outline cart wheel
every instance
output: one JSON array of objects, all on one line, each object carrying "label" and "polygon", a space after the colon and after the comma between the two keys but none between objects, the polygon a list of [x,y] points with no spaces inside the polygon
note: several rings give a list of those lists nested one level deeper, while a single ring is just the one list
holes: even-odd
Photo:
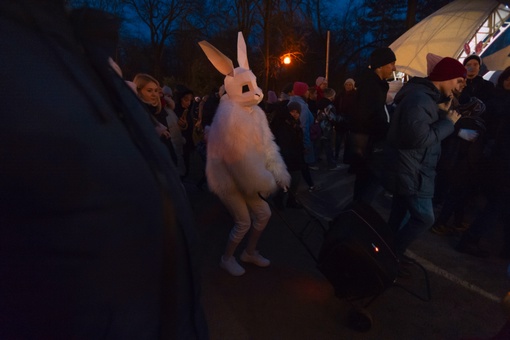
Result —
[{"label": "cart wheel", "polygon": [[371,327],[373,322],[372,317],[365,309],[359,308],[354,308],[350,310],[348,324],[350,328],[360,332],[364,332],[369,331]]}]

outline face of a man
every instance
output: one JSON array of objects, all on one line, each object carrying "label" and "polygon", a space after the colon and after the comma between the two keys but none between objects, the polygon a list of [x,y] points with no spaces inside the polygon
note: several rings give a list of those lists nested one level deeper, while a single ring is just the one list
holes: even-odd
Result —
[{"label": "face of a man", "polygon": [[466,80],[463,78],[461,83],[459,87],[453,89],[453,93],[455,96],[459,96],[464,88],[465,88],[467,84],[466,85]]},{"label": "face of a man", "polygon": [[386,79],[390,78],[393,74],[394,71],[396,71],[395,62],[393,62],[382,66],[378,69],[380,69],[379,77],[380,75],[381,79]]},{"label": "face of a man", "polygon": [[441,85],[440,91],[446,96],[450,96],[456,93],[460,93],[464,87],[465,85],[465,79],[461,77],[458,78],[456,78],[441,82],[442,87]]},{"label": "face of a man", "polygon": [[480,65],[476,59],[472,59],[468,61],[465,66],[467,73],[467,78],[470,79],[474,78],[475,77],[479,74],[480,69]]}]

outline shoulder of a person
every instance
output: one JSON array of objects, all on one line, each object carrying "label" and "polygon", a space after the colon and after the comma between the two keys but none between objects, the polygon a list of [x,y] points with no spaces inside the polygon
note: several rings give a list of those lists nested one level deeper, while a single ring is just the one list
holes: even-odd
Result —
[{"label": "shoulder of a person", "polygon": [[483,80],[483,81],[487,87],[488,88],[493,89],[495,88],[495,84],[492,82],[488,80],[486,80],[482,78]]},{"label": "shoulder of a person", "polygon": [[408,83],[405,89],[402,87],[401,93],[397,94],[398,98],[398,105],[409,107],[418,107],[426,105],[437,105],[436,101],[439,97],[439,91],[435,91],[432,87],[428,86],[424,83]]}]

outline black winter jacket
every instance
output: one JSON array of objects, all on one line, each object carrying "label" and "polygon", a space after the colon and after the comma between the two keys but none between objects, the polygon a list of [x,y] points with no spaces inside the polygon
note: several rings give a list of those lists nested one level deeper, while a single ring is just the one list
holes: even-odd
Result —
[{"label": "black winter jacket", "polygon": [[481,76],[477,76],[472,79],[466,79],[466,86],[461,93],[458,101],[462,104],[469,102],[471,97],[476,97],[481,100],[486,104],[491,98],[494,92],[494,84],[491,82],[486,80]]},{"label": "black winter jacket", "polygon": [[271,125],[271,129],[274,135],[276,144],[279,146],[282,157],[287,167],[288,171],[295,171],[302,170],[305,165],[304,158],[303,133],[299,120],[296,121],[290,114],[287,108],[287,103],[279,102],[278,108],[275,112],[275,116]]},{"label": "black winter jacket", "polygon": [[374,143],[385,138],[389,124],[387,114],[385,108],[387,93],[389,89],[389,83],[385,80],[381,80],[377,74],[372,69],[367,69],[359,83],[356,94],[356,111],[352,118],[351,131],[370,135]]},{"label": "black winter jacket", "polygon": [[486,148],[486,162],[482,172],[484,187],[489,193],[496,192],[510,193],[510,108],[510,91],[497,87],[492,98],[488,103],[487,108],[488,118],[487,116],[488,126],[488,144]]}]

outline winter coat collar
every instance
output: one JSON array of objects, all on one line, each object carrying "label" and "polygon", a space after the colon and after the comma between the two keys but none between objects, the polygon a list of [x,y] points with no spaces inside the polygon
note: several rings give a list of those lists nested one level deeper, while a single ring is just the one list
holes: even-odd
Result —
[{"label": "winter coat collar", "polygon": [[400,91],[396,94],[395,99],[396,104],[400,103],[405,96],[418,90],[423,92],[429,95],[435,102],[439,102],[441,95],[440,91],[437,88],[429,79],[420,77],[412,77],[409,82],[404,85]]}]

